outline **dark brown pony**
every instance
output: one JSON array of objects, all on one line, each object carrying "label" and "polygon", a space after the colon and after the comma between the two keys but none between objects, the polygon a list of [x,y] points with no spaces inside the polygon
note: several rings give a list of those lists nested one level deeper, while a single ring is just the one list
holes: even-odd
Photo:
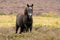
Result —
[{"label": "dark brown pony", "polygon": [[20,33],[25,32],[31,31],[30,32],[32,31],[32,25],[33,21],[32,17],[33,9],[33,3],[32,5],[28,5],[27,3],[27,7],[25,9],[24,14],[20,15],[21,14],[17,15],[16,20],[16,34],[18,30],[20,27]]}]

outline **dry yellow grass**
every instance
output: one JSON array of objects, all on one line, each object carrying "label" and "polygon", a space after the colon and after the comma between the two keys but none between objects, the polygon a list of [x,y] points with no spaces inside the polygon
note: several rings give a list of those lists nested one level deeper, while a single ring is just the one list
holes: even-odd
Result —
[{"label": "dry yellow grass", "polygon": [[[59,27],[60,25],[60,17],[47,17],[37,16],[33,16],[33,24],[34,28],[36,26],[40,26],[53,27]],[[0,27],[10,27],[15,26],[16,16],[17,15],[0,15]]]},{"label": "dry yellow grass", "polygon": [[41,26],[53,27],[59,27],[60,25],[60,20],[59,22],[60,18],[60,17],[43,17],[39,16],[35,16],[33,17],[34,21],[34,26],[38,25]]},{"label": "dry yellow grass", "polygon": [[8,27],[15,26],[15,19],[16,19],[14,15],[0,15],[0,27]]},{"label": "dry yellow grass", "polygon": [[[0,28],[0,38],[1,40],[60,40],[60,27],[59,26],[60,26],[60,17],[42,17],[42,16],[33,16],[33,25],[34,27],[33,27],[33,31],[32,32],[22,33],[22,34],[15,34],[15,27],[12,26],[15,26],[15,22],[16,20],[15,20],[16,19],[16,15],[0,15],[0,26],[1,28]],[[40,27],[40,26],[43,26],[43,27]],[[52,28],[49,28],[49,27],[52,27]],[[46,26],[45,28],[44,26]],[[3,27],[3,28],[2,28]],[[54,28],[53,28],[54,27]],[[55,27],[56,27],[56,28]],[[58,27],[59,27],[59,28]],[[52,34],[52,35],[51,35]]]}]

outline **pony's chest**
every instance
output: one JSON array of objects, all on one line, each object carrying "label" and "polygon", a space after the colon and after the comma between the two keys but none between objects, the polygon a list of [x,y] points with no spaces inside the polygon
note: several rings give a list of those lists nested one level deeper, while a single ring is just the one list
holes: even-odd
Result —
[{"label": "pony's chest", "polygon": [[26,15],[23,19],[23,23],[27,25],[31,25],[32,23],[32,18],[30,19],[28,19]]},{"label": "pony's chest", "polygon": [[30,20],[26,20],[26,24],[31,24],[33,22]]},{"label": "pony's chest", "polygon": [[32,21],[31,20],[27,20],[26,23],[27,27],[28,26],[32,25]]}]

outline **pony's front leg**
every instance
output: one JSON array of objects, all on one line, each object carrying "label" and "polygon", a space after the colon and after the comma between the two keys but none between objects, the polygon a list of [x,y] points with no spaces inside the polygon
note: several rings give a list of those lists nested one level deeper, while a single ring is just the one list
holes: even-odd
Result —
[{"label": "pony's front leg", "polygon": [[32,30],[32,26],[30,26],[30,33]]},{"label": "pony's front leg", "polygon": [[30,31],[29,30],[28,26],[27,28],[26,26],[26,32]]}]

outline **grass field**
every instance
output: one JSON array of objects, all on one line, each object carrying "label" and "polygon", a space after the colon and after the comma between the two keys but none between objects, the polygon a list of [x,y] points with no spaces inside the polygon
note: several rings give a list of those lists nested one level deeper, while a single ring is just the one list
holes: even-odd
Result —
[{"label": "grass field", "polygon": [[[33,25],[34,27],[38,26],[42,26],[51,27],[55,27],[59,28],[60,24],[60,17],[49,17],[37,16],[33,16]],[[0,15],[0,27],[10,27],[15,26],[16,19],[16,15]]]},{"label": "grass field", "polygon": [[54,16],[50,17],[46,16],[33,16],[33,28],[32,32],[25,33],[19,34],[15,34],[15,25],[16,19],[16,15],[0,15],[0,40],[60,40],[60,17],[56,17]]}]

